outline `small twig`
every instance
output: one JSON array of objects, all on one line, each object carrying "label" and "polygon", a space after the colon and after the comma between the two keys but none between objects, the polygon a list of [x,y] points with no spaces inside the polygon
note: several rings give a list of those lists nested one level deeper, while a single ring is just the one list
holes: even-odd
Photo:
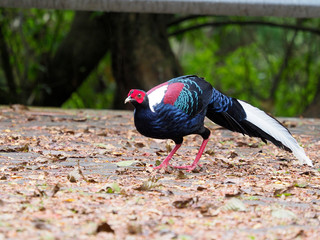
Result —
[{"label": "small twig", "polygon": [[271,89],[270,90],[269,99],[273,99],[275,98],[275,94],[281,81],[282,76],[284,71],[287,67],[289,63],[290,57],[292,56],[292,52],[294,47],[294,42],[296,38],[298,32],[299,31],[295,30],[294,34],[287,47],[285,51],[284,57],[278,72],[274,77],[272,83]]},{"label": "small twig", "polygon": [[176,18],[172,21],[167,24],[167,27],[174,26],[172,25],[177,25],[185,21],[187,21],[193,19],[201,18],[205,17],[209,17],[211,16],[212,18],[212,15],[187,15],[189,16],[185,16],[178,18]]},{"label": "small twig", "polygon": [[78,171],[80,175],[83,179],[84,181],[89,182],[87,178],[86,178],[81,170],[80,165],[80,159],[78,159],[77,162]]}]

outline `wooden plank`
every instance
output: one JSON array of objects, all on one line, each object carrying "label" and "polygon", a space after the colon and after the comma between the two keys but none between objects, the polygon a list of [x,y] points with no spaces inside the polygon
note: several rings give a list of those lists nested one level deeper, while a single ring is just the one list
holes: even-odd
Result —
[{"label": "wooden plank", "polygon": [[88,10],[95,11],[118,12],[160,13],[200,14],[246,16],[270,16],[285,17],[308,18],[313,18],[320,17],[320,0],[259,0],[261,1],[255,0],[0,0],[0,7],[17,8],[31,8],[54,9]]}]

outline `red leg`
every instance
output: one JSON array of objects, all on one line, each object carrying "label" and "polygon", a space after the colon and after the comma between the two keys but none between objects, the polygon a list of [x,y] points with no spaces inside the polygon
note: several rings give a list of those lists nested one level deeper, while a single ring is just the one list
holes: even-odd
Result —
[{"label": "red leg", "polygon": [[154,169],[158,169],[165,168],[169,165],[169,162],[172,157],[175,153],[181,146],[183,144],[176,144],[176,145],[172,151],[170,153],[160,165],[156,167],[154,167]]},{"label": "red leg", "polygon": [[174,166],[174,168],[183,169],[187,169],[185,170],[192,171],[195,167],[196,169],[197,163],[198,163],[209,140],[209,137],[208,139],[204,139],[201,145],[198,153],[194,161],[191,165],[183,166]]}]

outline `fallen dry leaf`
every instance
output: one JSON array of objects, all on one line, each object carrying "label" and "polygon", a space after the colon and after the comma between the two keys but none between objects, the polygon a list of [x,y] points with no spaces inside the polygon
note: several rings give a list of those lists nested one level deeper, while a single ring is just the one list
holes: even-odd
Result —
[{"label": "fallen dry leaf", "polygon": [[105,232],[114,233],[114,231],[111,227],[107,222],[102,222],[97,226],[96,233],[103,232]]},{"label": "fallen dry leaf", "polygon": [[228,200],[224,205],[220,207],[220,210],[225,211],[247,211],[247,209],[243,202],[237,198],[232,198]]},{"label": "fallen dry leaf", "polygon": [[142,183],[139,187],[135,188],[135,190],[142,191],[149,191],[154,189],[155,188],[160,186],[161,185],[157,183],[159,179],[155,177],[152,177],[147,180],[142,182]]},{"label": "fallen dry leaf", "polygon": [[79,181],[80,179],[81,181],[82,176],[80,172],[81,170],[77,167],[69,173],[67,177],[67,178],[70,182],[75,183]]},{"label": "fallen dry leaf", "polygon": [[198,197],[192,197],[194,198],[189,198],[181,200],[177,200],[172,203],[173,206],[180,209],[183,208],[187,208],[198,202]]},{"label": "fallen dry leaf", "polygon": [[[132,112],[71,110],[52,109],[46,110],[31,107],[28,111],[14,111],[8,107],[0,106],[0,239],[194,239],[246,239],[317,239],[320,234],[320,210],[318,203],[320,188],[319,154],[320,144],[320,119],[290,119],[289,121],[296,125],[295,129],[290,129],[309,157],[313,160],[315,167],[300,166],[292,154],[255,139],[225,130],[209,122],[204,123],[212,133],[200,163],[203,167],[194,172],[178,171],[170,167],[166,170],[157,171],[153,169],[155,163],[161,164],[174,144],[171,140],[156,140],[141,136],[134,128]],[[177,166],[192,164],[202,142],[201,136],[190,136],[184,137],[184,144],[173,157],[170,163]],[[73,170],[77,179],[75,184],[66,178]],[[229,203],[234,198],[242,204]],[[127,166],[120,167],[116,164],[122,162]],[[284,209],[286,213],[279,213],[279,209]],[[24,150],[23,146],[28,146],[28,151]]]}]

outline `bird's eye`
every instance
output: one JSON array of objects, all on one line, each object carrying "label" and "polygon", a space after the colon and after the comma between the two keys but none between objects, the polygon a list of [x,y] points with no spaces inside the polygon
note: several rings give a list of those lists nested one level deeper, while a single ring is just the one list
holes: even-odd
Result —
[{"label": "bird's eye", "polygon": [[139,99],[140,97],[141,99],[141,93],[140,93],[137,95]]}]

